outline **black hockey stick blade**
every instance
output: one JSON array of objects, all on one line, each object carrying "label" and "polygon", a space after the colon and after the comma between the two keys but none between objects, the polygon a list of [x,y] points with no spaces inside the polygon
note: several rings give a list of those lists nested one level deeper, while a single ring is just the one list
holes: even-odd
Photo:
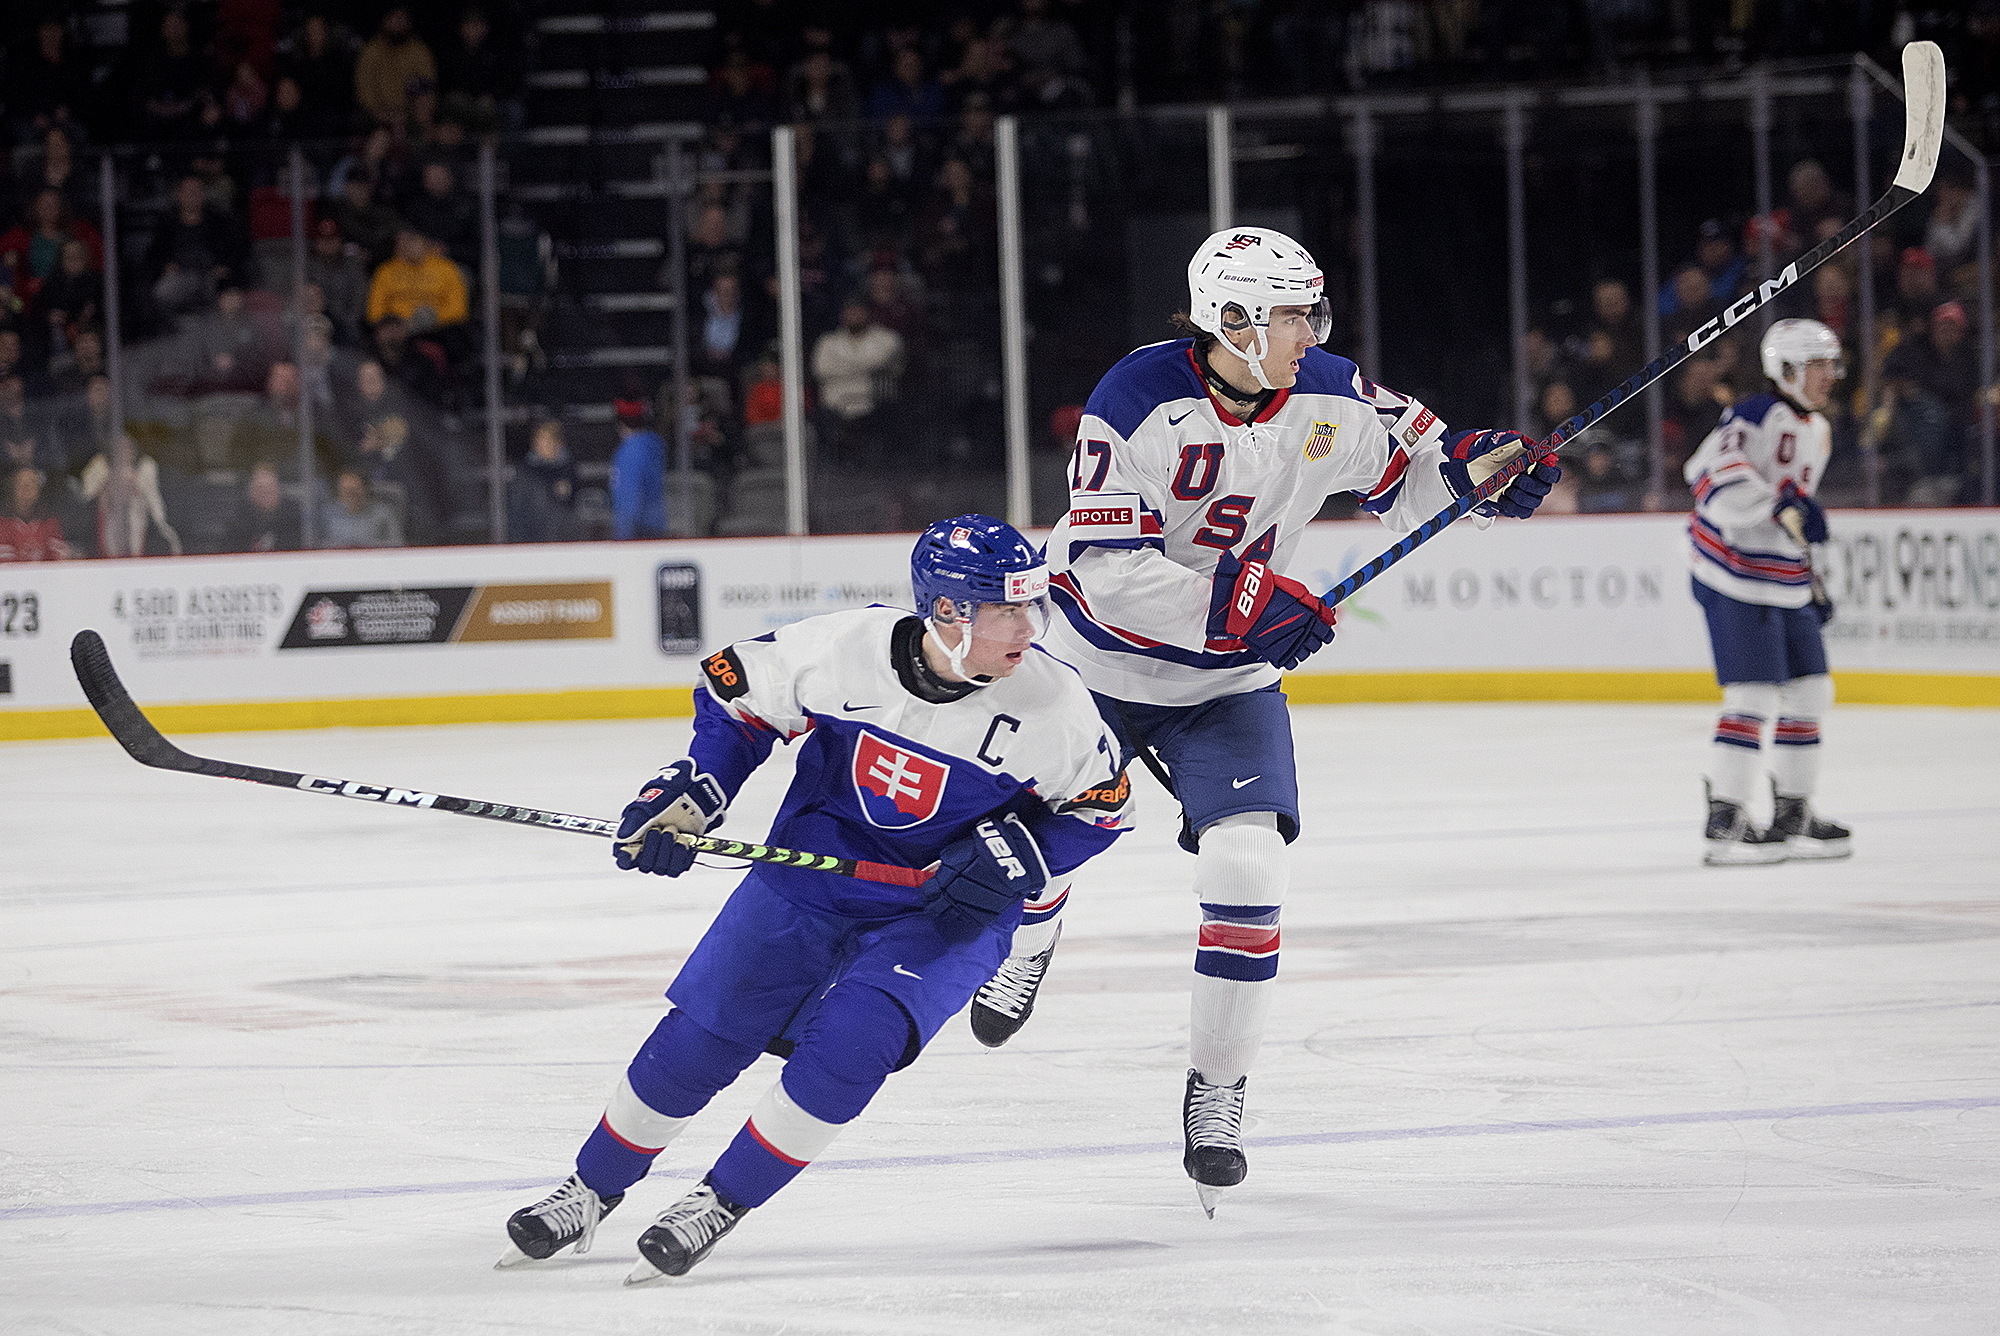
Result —
[{"label": "black hockey stick blade", "polygon": [[[69,656],[85,696],[112,736],[137,762],[150,767],[225,778],[319,794],[440,811],[615,839],[619,823],[604,819],[331,778],[195,756],[166,739],[132,699],[117,674],[100,634],[87,628],[73,638]],[[827,872],[888,884],[916,887],[928,879],[929,871],[677,832],[675,838],[696,851]]]},{"label": "black hockey stick blade", "polygon": [[1515,478],[1598,422],[1800,280],[1927,189],[1934,176],[1942,145],[1946,89],[1944,58],[1936,43],[1920,40],[1904,47],[1905,142],[1895,179],[1882,196],[1844,228],[1741,297],[1674,346],[1552,431],[1540,451],[1528,449],[1472,492],[1454,502],[1333,587],[1322,598],[1329,605],[1338,605],[1449,525],[1511,484]]}]

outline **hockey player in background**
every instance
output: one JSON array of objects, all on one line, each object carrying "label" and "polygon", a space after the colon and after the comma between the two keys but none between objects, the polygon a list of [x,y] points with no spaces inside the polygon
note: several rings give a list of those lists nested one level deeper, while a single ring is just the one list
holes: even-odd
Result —
[{"label": "hockey player in background", "polygon": [[[1692,589],[1706,616],[1723,703],[1710,755],[1704,861],[1712,866],[1847,857],[1852,850],[1849,830],[1815,815],[1810,804],[1820,768],[1820,724],[1834,697],[1821,631],[1834,609],[1812,568],[1811,547],[1828,539],[1826,516],[1814,497],[1832,448],[1824,409],[1843,370],[1839,339],[1815,319],[1789,319],[1773,323],[1761,342],[1762,368],[1776,389],[1735,404],[1687,462],[1683,472],[1697,499],[1689,524]],[[1764,779],[1764,734],[1773,720],[1769,769],[1774,795],[1774,820],[1759,831],[1747,812],[1753,791]]]},{"label": "hockey player in background", "polygon": [[[1087,403],[1074,454],[1070,508],[1047,542],[1054,605],[1049,649],[1077,667],[1128,749],[1161,765],[1183,810],[1182,846],[1197,857],[1193,888],[1201,910],[1191,1017],[1191,1065],[1183,1095],[1184,1166],[1211,1215],[1218,1193],[1246,1176],[1240,1126],[1246,1085],[1263,1033],[1278,965],[1279,917],[1289,878],[1287,846],[1300,830],[1292,738],[1280,677],[1334,637],[1334,611],[1285,572],[1304,527],[1333,493],[1352,492],[1391,529],[1410,531],[1535,443],[1507,430],[1450,431],[1425,405],[1366,380],[1351,361],[1318,348],[1331,323],[1321,271],[1301,245],[1277,232],[1247,226],[1210,236],[1189,263],[1190,335],[1128,354],[1101,380]],[[1028,908],[1008,963],[973,1002],[973,1030],[989,1046],[1004,1043],[1027,1018],[1055,947],[1068,879],[1057,877]],[[1561,474],[1549,456],[1480,508],[1481,515],[1530,516]]]},{"label": "hockey player in background", "polygon": [[728,647],[704,660],[690,753],[651,779],[623,814],[615,854],[619,867],[677,877],[695,858],[673,833],[713,830],[741,785],[779,740],[803,739],[794,779],[767,838],[782,846],[934,871],[920,888],[893,886],[822,872],[760,863],[736,888],[667,991],[672,1008],[639,1050],[576,1158],[576,1171],[549,1197],[512,1215],[505,1266],[588,1248],[598,1224],[706,1103],[765,1051],[786,1058],[782,1073],[699,1185],[644,1230],[630,1284],[686,1273],[753,1208],[763,1204],[821,1152],[1001,964],[1024,901],[1108,846],[1124,828],[1126,795],[1116,744],[1076,672],[1029,643],[1043,627],[1047,567],[1013,528],[984,516],[962,516],[927,529],[912,553],[912,582],[921,617],[883,606],[822,615]]}]

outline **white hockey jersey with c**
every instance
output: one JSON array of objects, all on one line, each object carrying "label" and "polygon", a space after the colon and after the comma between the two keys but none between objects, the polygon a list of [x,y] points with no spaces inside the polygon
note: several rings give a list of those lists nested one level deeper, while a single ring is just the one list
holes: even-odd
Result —
[{"label": "white hockey jersey with c", "polygon": [[1118,699],[1158,705],[1187,705],[1265,687],[1279,672],[1237,640],[1209,638],[1213,571],[1223,551],[1285,571],[1303,529],[1331,493],[1352,492],[1393,531],[1409,532],[1455,499],[1440,471],[1445,424],[1420,403],[1364,379],[1353,362],[1315,347],[1302,361],[1295,386],[1277,393],[1251,423],[1234,417],[1211,393],[1194,358],[1190,339],[1142,347],[1119,362],[1094,389],[1079,428],[1068,512],[1047,541],[1052,598],[1062,615],[1052,620],[1048,640],[1054,652],[1077,667],[1092,690]]},{"label": "white hockey jersey with c", "polygon": [[1786,483],[1811,496],[1821,481],[1830,452],[1830,429],[1824,416],[1811,412],[1802,417],[1784,398],[1766,392],[1734,405],[1686,463],[1683,473],[1697,500],[1689,522],[1691,571],[1696,581],[1738,601],[1784,608],[1803,607],[1811,598],[1811,574],[1806,551],[1772,516]]}]

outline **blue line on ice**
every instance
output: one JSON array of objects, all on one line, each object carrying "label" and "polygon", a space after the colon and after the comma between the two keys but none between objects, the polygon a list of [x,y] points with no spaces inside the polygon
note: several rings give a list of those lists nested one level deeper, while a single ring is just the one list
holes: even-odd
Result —
[{"label": "blue line on ice", "polygon": [[[1250,1147],[1311,1146],[1510,1134],[1591,1131],[1705,1123],[1839,1117],[2000,1108],[2000,1094],[1958,1098],[1650,1114],[1559,1120],[1381,1129],[1245,1138]],[[0,1209],[0,1219],[62,1218],[150,1211],[200,1210],[404,1196],[526,1191],[546,1187],[553,1179],[546,1177],[377,1186]],[[821,1161],[813,1167],[822,1170],[879,1170],[1102,1156],[1179,1153],[1180,1143],[1153,1142],[1070,1146],[1051,1146],[933,1155]],[[657,1171],[655,1177],[696,1179],[703,1170],[688,1168]]]}]

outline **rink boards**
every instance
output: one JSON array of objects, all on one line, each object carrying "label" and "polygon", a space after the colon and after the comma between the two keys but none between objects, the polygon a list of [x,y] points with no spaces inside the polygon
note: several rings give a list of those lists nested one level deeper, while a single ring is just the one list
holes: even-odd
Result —
[{"label": "rink boards", "polygon": [[[67,645],[78,629],[97,628],[133,693],[169,731],[685,715],[702,652],[817,613],[875,603],[908,604],[907,534],[247,555],[0,566],[0,739],[88,736],[99,731],[68,668]],[[1702,619],[1689,593],[1683,517],[1563,516],[1449,529],[1342,605],[1337,642],[1285,685],[1299,702],[1442,700],[1703,700],[1715,698]],[[2000,512],[1981,510],[1836,512],[1821,571],[1840,611],[1827,633],[1841,699],[1852,702],[2000,707]],[[1311,525],[1289,570],[1321,591],[1380,552],[1394,537],[1371,520]]]}]

